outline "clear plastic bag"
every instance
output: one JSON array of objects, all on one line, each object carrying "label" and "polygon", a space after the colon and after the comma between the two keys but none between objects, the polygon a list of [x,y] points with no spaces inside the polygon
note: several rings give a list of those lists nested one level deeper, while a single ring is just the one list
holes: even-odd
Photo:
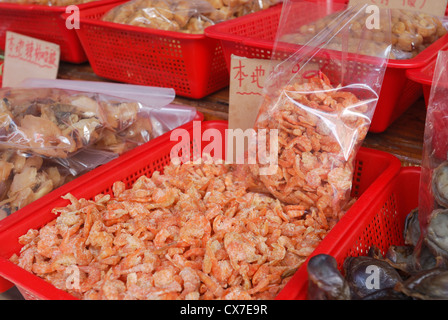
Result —
[{"label": "clear plastic bag", "polygon": [[[258,163],[250,166],[253,176],[275,197],[281,201],[296,207],[295,211],[325,217],[326,228],[334,225],[346,211],[353,201],[350,195],[356,154],[368,131],[377,103],[391,48],[390,44],[377,52],[375,56],[362,55],[363,49],[369,45],[372,30],[364,25],[356,44],[357,52],[349,52],[350,32],[350,22],[366,14],[366,6],[355,6],[342,11],[328,28],[323,29],[304,46],[286,44],[280,40],[283,34],[278,32],[272,56],[275,61],[273,71],[267,79],[264,88],[264,96],[255,125],[258,136],[262,130],[266,132],[266,148],[270,148],[270,142],[275,136],[278,140],[277,161],[276,171],[266,170],[272,168],[272,159],[264,159],[257,154]],[[294,9],[301,1],[285,1],[279,30],[286,30],[285,26],[299,14]],[[381,10],[379,17],[385,25],[390,21],[390,10]],[[329,9],[320,1],[311,12],[324,12]],[[260,150],[249,149],[249,156],[254,158],[254,153]],[[340,44],[340,50],[336,50],[335,43]],[[385,33],[386,39],[391,36]]]},{"label": "clear plastic bag", "polygon": [[140,102],[142,105],[153,108],[161,108],[173,102],[175,95],[175,90],[171,88],[155,87],[118,83],[104,82],[94,81],[96,82],[88,81],[55,79],[54,79],[27,78],[20,83],[19,87],[24,88],[54,88],[102,94],[128,100],[134,100]]},{"label": "clear plastic bag", "polygon": [[440,50],[434,73],[430,97],[427,110],[424,137],[422,159],[419,198],[418,217],[420,225],[420,238],[416,247],[417,257],[423,252],[427,247],[434,256],[442,257],[447,262],[448,260],[448,141],[448,52]]},{"label": "clear plastic bag", "polygon": [[272,6],[282,2],[282,0],[206,0],[211,3],[216,10],[211,18],[215,23],[228,20],[246,15],[255,12],[266,9]]},{"label": "clear plastic bag", "polygon": [[[99,94],[103,94],[107,96],[112,96],[125,101],[131,99],[139,102],[140,106],[134,122],[124,129],[118,132],[114,130],[106,129],[102,131],[102,135],[98,141],[94,143],[93,148],[107,152],[111,152],[115,154],[121,154],[152,139],[161,135],[168,131],[193,120],[197,113],[194,107],[172,104],[175,97],[175,91],[171,88],[155,87],[135,85],[104,82],[81,81],[65,80],[58,79],[54,80],[50,79],[26,79],[19,85],[24,88],[54,88]],[[83,164],[74,166],[81,168],[91,168],[87,164]],[[69,170],[73,171],[73,165]],[[111,160],[114,155],[110,155]]]},{"label": "clear plastic bag", "polygon": [[164,30],[182,32],[196,34],[202,34],[205,28],[211,25],[264,9],[282,1],[280,0],[174,0],[133,0],[112,9],[101,18],[105,21]]},{"label": "clear plastic bag", "polygon": [[[369,46],[366,45],[364,54],[371,54],[376,55],[376,51],[380,51],[392,41],[392,49],[390,58],[400,60],[413,58],[447,33],[445,18],[440,18],[423,13],[409,10],[390,9],[391,21],[385,24],[381,24],[379,29],[372,32]],[[290,23],[294,29],[289,32],[283,32],[281,40],[287,42],[298,44],[305,44],[321,31],[326,28],[331,27],[335,20],[346,8],[346,4],[340,3],[334,3],[325,10],[313,10],[313,4],[309,3],[303,2],[300,9],[309,13]],[[356,45],[362,29],[361,27],[366,21],[366,16],[360,16],[350,20],[350,38],[347,51],[352,52],[358,52]],[[391,30],[391,39],[385,39],[384,34],[390,32],[387,30]],[[333,46],[340,48],[341,44],[334,40]],[[300,28],[295,27],[300,24]]]},{"label": "clear plastic bag", "polygon": [[82,149],[95,143],[102,138],[102,132],[106,129],[117,133],[123,131],[137,121],[137,115],[142,105],[137,102],[94,93],[50,88],[33,89],[17,88],[16,89],[0,89],[0,147],[17,149],[22,151],[47,157],[66,158]]},{"label": "clear plastic bag", "polygon": [[102,19],[106,21],[136,26],[151,28],[155,29],[191,33],[202,33],[205,27],[213,24],[213,21],[209,17],[215,10],[211,4],[204,0],[194,0],[190,1],[182,0],[133,0],[114,8],[105,14]]},{"label": "clear plastic bag", "polygon": [[[35,79],[23,82],[26,88],[0,90],[1,97],[0,104],[0,219],[20,209],[69,181],[91,170],[116,158],[127,151],[143,144],[174,128],[193,120],[197,114],[196,108],[169,104],[174,98],[173,89],[144,87],[118,84],[84,82]],[[70,128],[70,121],[81,120],[83,116],[96,124],[93,131],[86,123]],[[144,103],[130,101],[132,97],[141,99]],[[113,97],[108,94],[113,93],[121,97]],[[60,130],[54,135],[55,128]],[[77,91],[72,88],[86,90]],[[81,145],[74,143],[81,141]]]}]

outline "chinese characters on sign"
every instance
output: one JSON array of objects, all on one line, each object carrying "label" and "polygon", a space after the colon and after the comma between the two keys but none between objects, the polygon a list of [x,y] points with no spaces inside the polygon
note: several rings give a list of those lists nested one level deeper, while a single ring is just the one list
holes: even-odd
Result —
[{"label": "chinese characters on sign", "polygon": [[[410,8],[422,9],[425,7],[427,0],[401,0],[401,5],[403,9]],[[370,2],[371,4],[388,6],[390,0],[370,0]]]},{"label": "chinese characters on sign", "polygon": [[270,60],[258,59],[248,59],[232,55],[231,64],[229,94],[229,129],[241,129],[245,130],[253,127],[258,111],[259,105],[261,102],[264,83],[266,78],[271,71]]},{"label": "chinese characters on sign", "polygon": [[8,31],[6,36],[5,53],[3,84],[4,87],[13,87],[18,85],[27,78],[33,78],[56,79],[59,64],[60,54],[60,49],[58,45],[23,35]]},{"label": "chinese characters on sign", "polygon": [[[263,89],[262,83],[264,82],[264,78],[266,74],[266,64],[263,60],[254,65],[250,61],[247,65],[248,60],[244,60],[238,59],[237,65],[232,67],[233,73],[234,74],[233,79],[238,82],[238,87],[243,90],[237,91],[237,94],[250,94],[261,95],[261,91],[257,89]],[[247,82],[248,81],[254,85],[254,90],[247,90],[243,88],[249,88],[252,86],[243,86],[243,82]],[[245,73],[245,71],[248,72],[250,73]]]},{"label": "chinese characters on sign", "polygon": [[7,56],[19,59],[33,64],[42,68],[47,68],[58,67],[59,60],[58,59],[58,53],[57,49],[49,43],[45,44],[36,41],[32,38],[20,36],[16,36],[16,34],[12,34],[8,37],[7,42],[8,52]]},{"label": "chinese characters on sign", "polygon": [[436,0],[438,1],[430,0],[350,0],[350,5],[365,4],[376,5],[380,7],[385,7],[397,9],[416,10],[421,11],[425,13],[434,15],[439,16],[444,16],[446,10],[447,4],[447,0]]}]

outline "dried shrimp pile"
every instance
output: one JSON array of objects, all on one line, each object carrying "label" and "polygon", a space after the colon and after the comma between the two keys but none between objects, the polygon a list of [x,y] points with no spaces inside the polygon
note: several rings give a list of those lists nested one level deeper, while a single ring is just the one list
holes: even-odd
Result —
[{"label": "dried shrimp pile", "polygon": [[358,148],[368,132],[370,121],[364,114],[369,107],[352,93],[332,86],[329,79],[321,73],[320,77],[311,78],[307,83],[290,85],[281,89],[276,100],[265,99],[256,123],[257,129],[278,130],[278,169],[275,175],[259,175],[262,161],[255,165],[251,165],[253,176],[258,177],[271,194],[283,202],[296,205],[299,213],[303,214],[310,210],[316,210],[327,219],[332,226],[340,219],[352,202],[350,195],[354,170],[354,161]]},{"label": "dried shrimp pile", "polygon": [[[275,297],[296,270],[330,230],[325,216],[315,209],[306,213],[294,205],[286,205],[266,194],[248,191],[241,172],[223,164],[183,164],[167,166],[163,174],[155,172],[151,178],[142,175],[128,190],[123,182],[116,182],[113,186],[113,195],[97,195],[94,200],[77,199],[68,193],[71,204],[53,210],[59,216],[39,230],[30,230],[18,240],[23,246],[19,255],[13,254],[11,261],[80,299],[271,299]],[[79,271],[79,286],[72,285],[68,290],[67,282],[74,265]]]}]

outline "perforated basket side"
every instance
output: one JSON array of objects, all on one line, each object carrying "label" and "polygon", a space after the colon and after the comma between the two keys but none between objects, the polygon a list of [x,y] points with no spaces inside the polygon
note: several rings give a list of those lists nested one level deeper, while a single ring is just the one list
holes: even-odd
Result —
[{"label": "perforated basket side", "polygon": [[[31,228],[37,229],[56,218],[51,211],[53,208],[67,205],[68,201],[60,197],[69,192],[78,198],[91,199],[99,193],[111,193],[114,181],[123,181],[129,187],[140,175],[144,174],[149,176],[156,170],[162,171],[165,166],[171,159],[173,147],[190,151],[185,156],[190,157],[214,141],[202,141],[203,134],[206,130],[214,130],[221,134],[221,139],[225,138],[226,121],[208,121],[201,124],[190,124],[182,127],[183,133],[189,139],[171,139],[170,132],[156,139],[151,143],[132,150],[121,157],[108,163],[65,185],[28,206],[28,211],[18,211],[14,214],[0,221],[0,243],[4,244],[0,249],[0,275],[14,283],[24,292],[34,298],[45,299],[62,299],[72,297],[64,292],[53,287],[41,279],[13,264],[7,260],[13,253],[18,253],[21,247],[17,241],[18,237],[24,234]],[[375,199],[379,188],[383,188],[399,170],[400,164],[399,160],[386,153],[369,149],[361,148],[358,154],[356,177],[353,182],[356,190],[356,194],[361,196],[357,203],[354,214],[362,215],[362,211]],[[221,143],[220,154],[225,158],[225,143]],[[296,289],[288,290],[283,294],[290,295],[296,295]]]},{"label": "perforated basket side", "polygon": [[[375,195],[373,200],[369,205],[363,204],[361,209],[355,204],[356,208],[352,208],[324,239],[319,246],[296,273],[280,294],[277,299],[296,299],[303,300],[307,299],[308,275],[306,268],[310,257],[320,254],[330,254],[336,259],[339,269],[343,273],[343,263],[348,256],[361,256],[366,255],[372,246],[377,246],[383,255],[391,245],[403,245],[404,241],[403,235],[404,223],[407,214],[418,205],[418,198],[420,174],[420,168],[414,167],[405,167]],[[355,210],[359,210],[359,215],[353,216]]]},{"label": "perforated basket side", "polygon": [[59,18],[62,12],[45,10],[44,8],[32,10],[19,10],[16,8],[2,7],[0,3],[0,41],[1,49],[5,51],[6,39],[6,31],[11,31],[60,45],[61,55],[61,60],[75,63],[86,62],[87,58],[74,29],[70,30],[66,28],[64,19]]},{"label": "perforated basket side", "polygon": [[201,98],[229,85],[229,77],[221,44],[218,40],[205,37],[205,35],[192,35],[179,32],[172,32],[101,21],[101,16],[116,5],[108,5],[85,10],[81,15],[81,27],[77,32],[94,71],[98,75],[108,79],[135,84],[157,86],[174,88],[178,95],[194,98]]}]

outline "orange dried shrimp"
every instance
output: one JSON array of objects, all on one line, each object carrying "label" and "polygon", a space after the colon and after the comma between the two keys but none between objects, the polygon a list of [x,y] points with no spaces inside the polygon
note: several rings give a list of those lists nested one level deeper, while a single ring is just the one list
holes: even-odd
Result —
[{"label": "orange dried shrimp", "polygon": [[[312,78],[307,83],[289,85],[280,90],[276,100],[265,99],[256,123],[256,129],[278,130],[278,169],[274,175],[260,175],[261,162],[250,166],[253,176],[260,181],[272,195],[283,202],[299,206],[302,211],[317,210],[318,214],[325,216],[331,228],[341,217],[354,200],[350,197],[356,152],[368,131],[370,120],[366,115],[367,105],[350,92],[331,86],[329,79],[322,72],[319,77]],[[267,135],[267,146],[269,146],[269,135]]]},{"label": "orange dried shrimp", "polygon": [[[179,166],[168,165],[162,174],[156,171],[151,178],[142,175],[128,190],[123,182],[116,182],[113,186],[113,195],[98,194],[93,200],[77,199],[69,194],[65,196],[72,204],[52,210],[59,216],[38,230],[30,230],[18,240],[23,246],[20,253],[11,257],[12,262],[81,299],[273,299],[329,231],[329,226],[325,216],[316,210],[306,212],[301,205],[286,205],[266,194],[247,191],[246,184],[230,166],[222,164],[183,164]],[[77,270],[78,282],[73,281],[73,270]]]}]

